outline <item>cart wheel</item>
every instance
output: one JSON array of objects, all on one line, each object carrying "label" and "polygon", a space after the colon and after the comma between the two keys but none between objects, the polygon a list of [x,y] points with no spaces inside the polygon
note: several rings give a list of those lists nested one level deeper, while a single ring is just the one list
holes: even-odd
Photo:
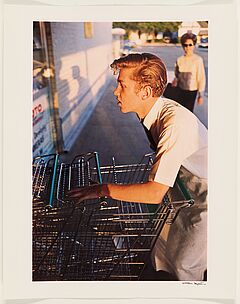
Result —
[{"label": "cart wheel", "polygon": [[101,201],[100,204],[100,208],[103,208],[108,206],[108,202],[106,201]]},{"label": "cart wheel", "polygon": [[51,210],[52,208],[52,206],[50,205],[46,205],[45,208],[46,213],[47,212]]}]

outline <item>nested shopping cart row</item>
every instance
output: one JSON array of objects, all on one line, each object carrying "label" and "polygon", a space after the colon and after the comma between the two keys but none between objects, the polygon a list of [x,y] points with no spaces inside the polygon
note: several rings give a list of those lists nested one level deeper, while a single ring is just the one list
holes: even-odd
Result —
[{"label": "nested shopping cart row", "polygon": [[169,190],[162,203],[158,205],[142,204],[102,198],[80,202],[69,201],[66,196],[66,191],[89,185],[105,183],[127,184],[132,183],[141,183],[146,182],[153,162],[153,155],[146,155],[139,164],[116,165],[114,158],[111,165],[104,167],[100,166],[98,153],[94,152],[76,156],[71,163],[62,163],[59,159],[59,155],[49,155],[36,158],[33,163],[33,180],[32,184],[33,202],[33,280],[39,281],[60,280],[139,280],[148,260],[155,243],[165,224],[171,224],[175,219],[178,213],[183,208],[192,206],[193,201],[179,178],[173,188]]}]

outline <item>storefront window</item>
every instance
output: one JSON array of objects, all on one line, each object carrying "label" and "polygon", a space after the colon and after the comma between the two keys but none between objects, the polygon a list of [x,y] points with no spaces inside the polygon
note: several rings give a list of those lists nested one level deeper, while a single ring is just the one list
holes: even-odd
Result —
[{"label": "storefront window", "polygon": [[44,77],[44,69],[46,65],[46,61],[44,49],[42,45],[42,41],[41,37],[40,26],[39,22],[34,22],[33,25],[33,94],[37,93],[40,90],[46,87],[48,84],[47,78]]},{"label": "storefront window", "polygon": [[52,131],[50,122],[51,118],[49,102],[50,91],[49,82],[49,70],[46,63],[47,62],[46,57],[47,55],[46,48],[43,44],[43,41],[46,41],[45,37],[44,24],[40,22],[34,22],[33,25],[33,106],[32,110],[33,130],[33,157],[37,156],[51,153],[54,151],[54,147],[52,137]]}]

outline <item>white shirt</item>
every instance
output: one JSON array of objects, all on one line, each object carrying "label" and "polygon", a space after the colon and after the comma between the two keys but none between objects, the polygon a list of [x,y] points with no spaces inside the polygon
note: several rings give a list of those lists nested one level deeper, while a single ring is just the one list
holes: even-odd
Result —
[{"label": "white shirt", "polygon": [[181,166],[185,167],[189,171],[194,175],[201,178],[207,178],[207,130],[194,114],[176,102],[165,98],[160,97],[153,106],[143,121],[144,126],[150,131],[154,141],[157,145],[156,156],[149,178],[150,181],[155,181],[172,187],[175,181],[178,172]]},{"label": "white shirt", "polygon": [[206,80],[204,67],[203,60],[200,56],[194,54],[191,56],[185,56],[185,55],[178,58],[176,63],[175,66],[175,75],[177,79],[178,83],[177,81],[179,87],[184,90],[188,90],[192,91],[197,90],[200,92],[204,92],[205,88]]}]

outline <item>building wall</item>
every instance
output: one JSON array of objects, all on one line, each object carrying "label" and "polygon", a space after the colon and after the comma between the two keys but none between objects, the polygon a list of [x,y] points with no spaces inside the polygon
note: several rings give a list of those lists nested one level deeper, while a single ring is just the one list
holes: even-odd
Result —
[{"label": "building wall", "polygon": [[86,38],[83,21],[79,23],[73,22],[53,22],[51,26],[53,45],[53,51],[55,66],[56,85],[58,97],[59,114],[62,126],[62,132],[64,149],[70,149],[93,110],[105,88],[108,82],[111,73],[109,66],[112,60],[112,24],[109,22],[92,23],[92,33],[90,32],[90,38]]}]

